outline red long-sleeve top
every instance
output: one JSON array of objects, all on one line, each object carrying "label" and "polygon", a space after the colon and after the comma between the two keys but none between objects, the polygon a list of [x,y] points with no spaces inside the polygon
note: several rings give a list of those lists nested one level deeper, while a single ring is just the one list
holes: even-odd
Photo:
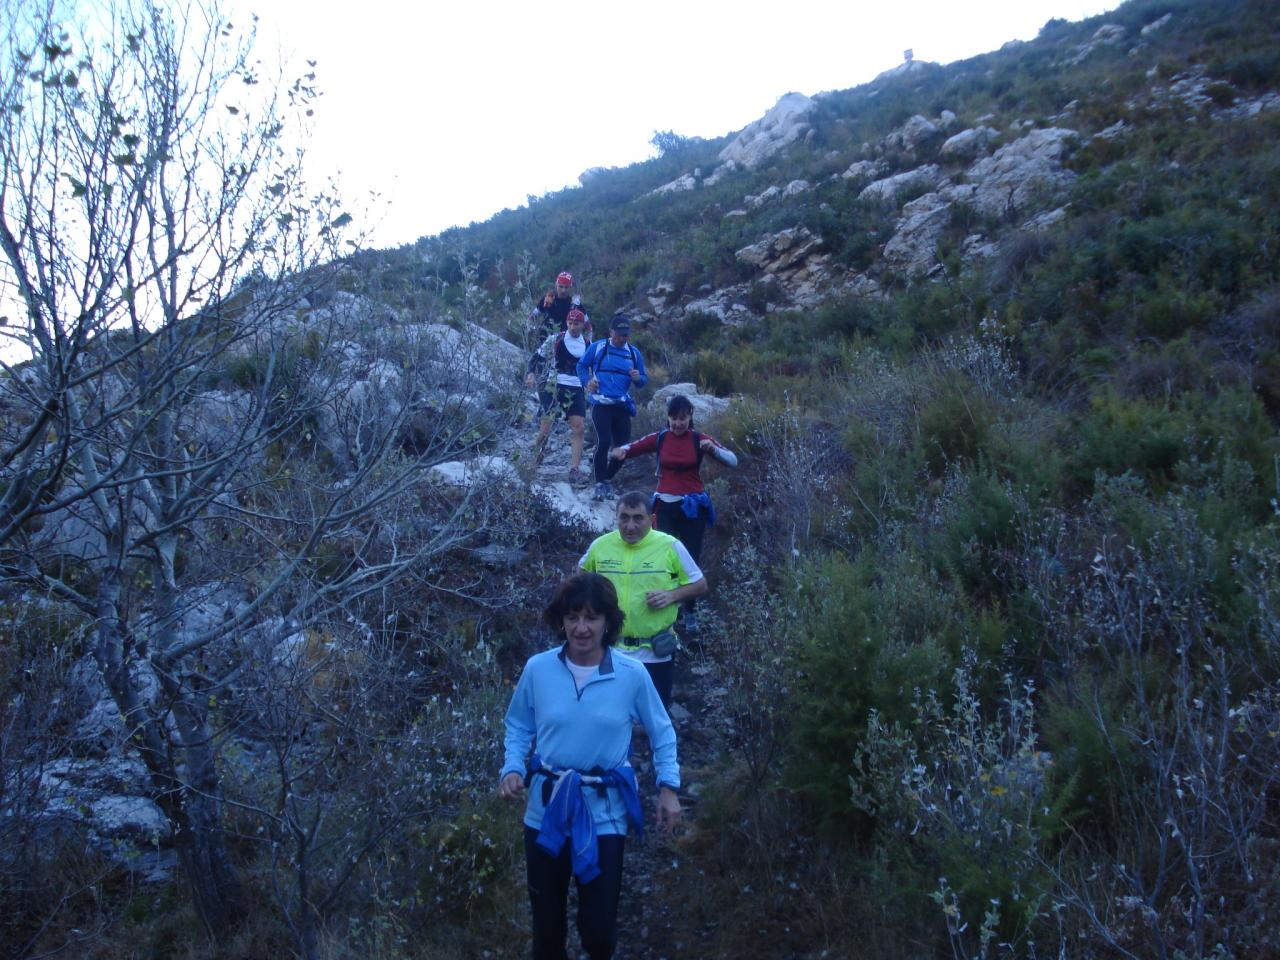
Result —
[{"label": "red long-sleeve top", "polygon": [[[659,476],[656,491],[660,494],[682,496],[704,492],[704,486],[700,476],[693,429],[678,435],[668,430],[664,438],[658,456]],[[651,433],[623,447],[627,458],[653,453],[658,450],[657,433]],[[717,447],[724,448],[716,439],[704,433],[699,438],[709,439]]]}]

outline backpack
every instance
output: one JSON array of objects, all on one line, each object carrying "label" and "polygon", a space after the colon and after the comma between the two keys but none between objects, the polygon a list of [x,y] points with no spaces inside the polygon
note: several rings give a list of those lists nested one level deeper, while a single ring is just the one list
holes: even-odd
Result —
[{"label": "backpack", "polygon": [[[598,373],[601,365],[608,352],[610,345],[608,339],[599,342],[603,343],[603,347],[597,354],[594,365],[591,371],[593,378],[598,380]],[[639,368],[635,347],[631,343],[626,344],[629,358],[632,364],[633,368]]]},{"label": "backpack", "polygon": [[[660,459],[660,454],[662,445],[666,435],[670,431],[667,429],[663,429],[658,432],[656,440],[655,459],[655,473],[659,476],[661,472]],[[691,431],[696,452],[696,465],[699,471],[704,458],[705,452],[701,445],[702,434],[695,430]]]}]

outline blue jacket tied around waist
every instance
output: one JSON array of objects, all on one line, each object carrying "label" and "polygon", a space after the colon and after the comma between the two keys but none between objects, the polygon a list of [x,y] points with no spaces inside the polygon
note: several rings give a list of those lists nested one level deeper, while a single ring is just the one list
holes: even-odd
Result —
[{"label": "blue jacket tied around waist", "polygon": [[[643,664],[608,647],[596,671],[579,690],[566,663],[563,646],[533,655],[526,663],[506,714],[505,758],[498,780],[513,772],[523,775],[529,788],[523,824],[540,832],[551,803],[564,804],[549,837],[572,835],[575,818],[590,818],[596,835],[625,835],[636,820],[627,797],[635,793],[635,778],[628,764],[633,724],[642,723],[650,738],[657,784],[680,789],[675,730]],[[545,798],[535,772],[548,768],[555,774],[564,771],[554,795]],[[581,770],[609,779],[607,787],[575,781],[569,773],[582,777]],[[539,767],[525,765],[536,740]]]},{"label": "blue jacket tied around waist", "polygon": [[583,774],[576,770],[556,771],[544,766],[536,753],[531,760],[531,776],[550,776],[554,783],[549,801],[544,808],[541,826],[536,843],[552,856],[559,855],[566,841],[570,842],[572,869],[580,883],[589,883],[599,875],[597,836],[593,816],[584,793],[588,791],[618,790],[626,810],[627,818],[639,836],[643,836],[643,816],[634,771],[629,765],[606,771],[598,775]]}]

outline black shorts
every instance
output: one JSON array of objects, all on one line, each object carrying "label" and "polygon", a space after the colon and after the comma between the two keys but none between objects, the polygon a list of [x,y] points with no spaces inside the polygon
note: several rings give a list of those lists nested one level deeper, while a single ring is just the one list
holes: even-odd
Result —
[{"label": "black shorts", "polygon": [[556,385],[554,394],[545,389],[538,392],[540,412],[543,416],[552,416],[559,420],[574,416],[584,417],[586,409],[585,390],[581,387],[575,387]]}]

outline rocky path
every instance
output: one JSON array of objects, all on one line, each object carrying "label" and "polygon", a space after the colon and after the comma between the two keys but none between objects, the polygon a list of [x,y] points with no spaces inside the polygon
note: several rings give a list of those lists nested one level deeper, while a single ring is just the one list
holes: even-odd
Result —
[{"label": "rocky path", "polygon": [[[637,737],[632,760],[637,772],[646,818],[646,833],[644,841],[628,840],[619,915],[619,945],[614,960],[670,960],[713,955],[702,946],[708,935],[682,907],[681,895],[702,868],[688,850],[687,840],[697,828],[698,805],[702,776],[724,749],[719,741],[715,719],[714,667],[702,657],[682,649],[677,655],[676,682],[671,713],[677,732],[683,784],[680,794],[684,818],[674,837],[659,837],[653,827],[655,787],[648,743],[641,732]],[[570,924],[569,955],[586,960],[586,954],[579,951],[573,920],[577,911],[576,894],[571,887],[569,909]]]},{"label": "rocky path", "polygon": [[[590,499],[594,484],[589,482],[576,487],[569,482],[570,438],[568,426],[558,422],[553,428],[545,448],[542,462],[536,465],[531,462],[537,427],[536,421],[507,432],[499,442],[496,454],[516,465],[521,474],[561,512],[585,521],[593,528],[602,532],[613,527],[614,504],[607,502],[597,502]],[[595,437],[588,423],[581,466],[584,473],[590,480]]]},{"label": "rocky path", "polygon": [[[670,960],[708,955],[699,942],[703,938],[686,910],[682,910],[680,894],[700,868],[684,841],[697,829],[698,803],[704,773],[721,754],[712,683],[715,668],[702,657],[683,649],[677,655],[676,679],[671,715],[677,729],[682,778],[681,801],[685,820],[673,838],[658,837],[655,830],[647,830],[644,842],[629,841],[620,912],[618,960]],[[648,760],[647,743],[640,743],[635,760],[646,803],[647,827],[653,824],[653,772]]]},{"label": "rocky path", "polygon": [[[653,828],[655,787],[648,743],[642,732],[637,738],[633,763],[637,769],[648,826],[644,841],[628,843],[619,916],[619,943],[616,960],[666,960],[707,955],[696,941],[700,938],[680,908],[679,893],[699,867],[688,853],[686,840],[696,828],[701,776],[724,751],[719,732],[715,665],[702,653],[683,648],[677,653],[675,687],[671,712],[677,731],[683,783],[681,795],[685,821],[672,838],[659,837]],[[570,453],[568,427],[558,423],[549,438],[542,463],[529,463],[536,425],[513,431],[501,443],[498,453],[517,465],[522,474],[564,511],[581,517],[601,532],[613,528],[615,501],[596,502],[591,499],[593,483],[575,488],[568,481]],[[624,468],[614,486],[622,490],[651,484],[651,478],[638,463]],[[570,890],[570,955],[580,956],[572,919],[576,914],[576,895]],[[581,465],[589,475],[594,437],[589,425]]]}]

